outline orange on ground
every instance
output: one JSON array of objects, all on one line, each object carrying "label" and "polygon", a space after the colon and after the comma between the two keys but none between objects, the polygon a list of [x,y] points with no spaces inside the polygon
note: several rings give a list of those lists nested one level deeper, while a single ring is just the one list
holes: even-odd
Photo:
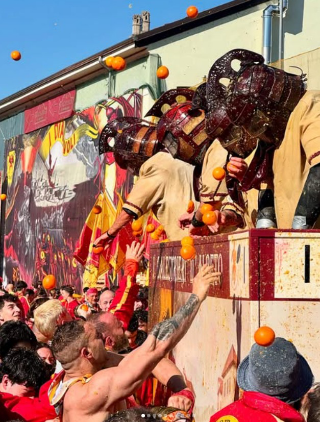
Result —
[{"label": "orange on ground", "polygon": [[108,67],[112,67],[112,62],[114,58],[113,56],[108,56],[105,61],[105,63]]},{"label": "orange on ground", "polygon": [[217,167],[213,170],[212,175],[214,178],[215,179],[219,181],[223,180],[225,178],[226,174],[225,170],[221,167]]},{"label": "orange on ground", "polygon": [[228,172],[232,172],[231,173],[239,169],[231,163],[229,162],[228,161],[227,168]]},{"label": "orange on ground", "polygon": [[146,227],[146,231],[147,233],[151,233],[155,231],[155,226],[152,224],[148,224]]},{"label": "orange on ground", "polygon": [[205,204],[202,205],[200,209],[200,211],[203,215],[204,214],[210,211],[213,211],[214,207],[210,204],[205,203]]},{"label": "orange on ground", "polygon": [[182,246],[189,245],[193,246],[194,244],[194,239],[190,236],[186,236],[182,238],[181,243]]},{"label": "orange on ground", "polygon": [[92,210],[94,214],[95,213],[96,214],[100,214],[102,211],[102,207],[98,205],[95,205]]},{"label": "orange on ground", "polygon": [[257,344],[265,347],[269,346],[274,342],[275,338],[275,332],[270,327],[266,326],[262,326],[257,330],[256,331],[254,335],[254,339]]},{"label": "orange on ground", "polygon": [[19,61],[21,58],[21,53],[18,51],[15,50],[11,52],[11,58],[16,61]]},{"label": "orange on ground", "polygon": [[192,213],[194,211],[195,205],[194,207],[194,202],[191,200],[190,200],[187,207],[187,211],[188,213]]},{"label": "orange on ground", "polygon": [[126,66],[126,62],[122,57],[118,56],[116,56],[112,61],[112,68],[115,70],[123,70]]},{"label": "orange on ground", "polygon": [[188,17],[192,18],[196,18],[197,17],[199,12],[198,11],[197,7],[193,6],[189,6],[186,12]]},{"label": "orange on ground", "polygon": [[1,200],[5,200],[7,196],[7,195],[3,193],[3,194],[0,195]]},{"label": "orange on ground", "polygon": [[132,232],[133,236],[138,237],[142,235],[142,229],[138,231],[134,231]]},{"label": "orange on ground", "polygon": [[214,211],[210,211],[204,214],[203,213],[202,221],[207,225],[212,225],[216,223],[217,219],[216,213]]},{"label": "orange on ground", "polygon": [[96,245],[98,246],[93,246],[92,250],[94,252],[92,253],[98,254],[102,253],[104,249],[104,247],[100,245]]},{"label": "orange on ground", "polygon": [[133,231],[140,231],[142,228],[142,223],[140,219],[132,221],[131,226]]},{"label": "orange on ground", "polygon": [[42,282],[43,287],[48,290],[50,290],[56,287],[56,279],[54,275],[50,274],[46,276],[45,276]]},{"label": "orange on ground", "polygon": [[169,69],[165,66],[160,66],[157,70],[157,77],[160,79],[166,79],[169,75]]},{"label": "orange on ground", "polygon": [[157,233],[155,232],[154,232],[150,234],[150,238],[154,240],[159,240],[159,237]]},{"label": "orange on ground", "polygon": [[185,245],[181,247],[180,253],[181,257],[186,260],[194,259],[194,258],[196,254],[196,249],[191,245]]}]

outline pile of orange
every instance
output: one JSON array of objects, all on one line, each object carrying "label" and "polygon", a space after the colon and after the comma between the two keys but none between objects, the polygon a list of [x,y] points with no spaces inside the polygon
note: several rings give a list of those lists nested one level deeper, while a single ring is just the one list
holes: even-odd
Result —
[{"label": "pile of orange", "polygon": [[165,66],[160,66],[157,70],[157,77],[160,79],[166,79],[169,75],[169,69]]},{"label": "pile of orange", "polygon": [[108,67],[114,69],[112,70],[120,71],[126,68],[126,61],[120,56],[112,57],[114,56],[110,56],[106,58],[105,63]]},{"label": "pile of orange", "polygon": [[274,342],[275,338],[275,334],[274,330],[267,326],[263,326],[256,330],[256,331],[254,335],[254,339],[257,344],[264,347],[268,347],[269,346]]}]

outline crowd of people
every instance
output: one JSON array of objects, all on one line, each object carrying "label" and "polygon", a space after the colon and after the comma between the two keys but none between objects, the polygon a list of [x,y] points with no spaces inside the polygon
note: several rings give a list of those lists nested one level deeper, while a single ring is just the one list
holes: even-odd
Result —
[{"label": "crowd of people", "polygon": [[[158,126],[131,117],[116,119],[105,127],[101,134],[99,147],[101,153],[113,151],[118,166],[135,172],[139,177],[112,226],[94,242],[108,250],[125,225],[151,210],[162,225],[170,240],[181,240],[187,227],[189,236],[204,236],[246,227],[308,229],[316,226],[320,211],[318,126],[320,101],[319,93],[306,92],[304,75],[292,75],[264,64],[263,56],[249,51],[237,49],[228,53],[215,62],[209,73],[207,82],[192,90],[173,90],[161,97],[147,115],[159,118]],[[186,333],[208,293],[210,285],[219,282],[220,275],[213,266],[204,265],[193,279],[192,294],[176,314],[152,327],[148,323],[148,291],[135,282],[139,264],[144,252],[144,245],[134,241],[127,249],[124,271],[116,289],[85,288],[81,295],[58,279],[60,287],[47,291],[40,286],[33,290],[22,280],[6,284],[0,291],[0,422],[16,421],[39,422],[58,420],[68,422],[139,421],[143,420],[192,421],[196,396],[179,369],[167,356]],[[254,343],[249,354],[239,365],[237,371],[237,384],[240,389],[240,398],[211,416],[210,422],[282,421],[287,422],[320,421],[320,385],[316,384],[309,364],[290,341],[277,337],[268,346]],[[260,189],[255,222],[250,214],[245,193],[252,188]],[[201,208],[205,204],[210,205],[216,222],[204,224]],[[227,178],[214,178],[211,171],[218,166],[229,169]],[[288,156],[296,164],[291,175],[284,163]],[[233,59],[240,61],[240,71],[232,70]],[[186,212],[186,203],[191,200],[196,207]],[[229,86],[220,86],[223,78],[230,78]],[[254,153],[249,166],[245,160]]]}]

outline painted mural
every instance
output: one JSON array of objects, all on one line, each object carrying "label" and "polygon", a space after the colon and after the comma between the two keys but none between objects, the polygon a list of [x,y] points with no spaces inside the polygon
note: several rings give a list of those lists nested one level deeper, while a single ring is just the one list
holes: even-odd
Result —
[{"label": "painted mural", "polygon": [[37,130],[31,133],[15,137],[6,142],[5,153],[5,171],[7,186],[7,196],[5,218],[4,258],[5,256],[4,278],[8,280],[24,279],[29,285],[40,283],[46,274],[55,274],[59,284],[73,284],[80,291],[84,268],[74,259],[73,254],[86,218],[99,195],[105,188],[115,208],[121,198],[125,198],[133,183],[133,176],[117,166],[111,153],[100,156],[94,142],[107,122],[123,115],[141,117],[142,96],[135,91],[120,97],[103,101],[79,113],[74,114],[71,118]]}]

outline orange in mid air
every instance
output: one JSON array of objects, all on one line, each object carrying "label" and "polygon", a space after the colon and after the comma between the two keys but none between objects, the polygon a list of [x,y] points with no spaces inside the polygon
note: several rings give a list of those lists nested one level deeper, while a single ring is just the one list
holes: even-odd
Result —
[{"label": "orange in mid air", "polygon": [[103,252],[104,248],[102,245],[99,244],[95,246],[94,245],[92,249],[93,253],[97,254],[101,254]]},{"label": "orange in mid air", "polygon": [[21,58],[21,53],[19,51],[15,50],[11,52],[11,58],[16,61],[19,61]]},{"label": "orange in mid air", "polygon": [[155,227],[154,225],[150,223],[150,225],[149,223],[146,227],[146,231],[147,233],[151,233],[155,231]]},{"label": "orange in mid air", "polygon": [[112,62],[114,58],[113,56],[108,56],[105,61],[105,64],[109,67],[111,68],[112,66]]},{"label": "orange in mid air", "polygon": [[140,219],[132,221],[131,226],[133,231],[140,231],[142,228],[142,223]]},{"label": "orange in mid air", "polygon": [[117,56],[113,58],[112,63],[112,67],[113,69],[118,71],[123,70],[126,66],[126,60],[119,56]]},{"label": "orange in mid air", "polygon": [[256,331],[254,335],[254,339],[257,344],[265,347],[269,346],[274,342],[275,338],[275,334],[274,330],[267,326],[263,326],[256,330]]},{"label": "orange in mid air", "polygon": [[188,203],[187,210],[188,213],[192,213],[194,210],[195,206],[193,201],[191,199]]},{"label": "orange in mid air", "polygon": [[186,236],[181,239],[181,244],[182,246],[189,245],[193,246],[194,244],[194,239],[190,236]]},{"label": "orange in mid air", "polygon": [[195,18],[197,17],[199,12],[198,11],[197,7],[195,6],[189,6],[186,12],[188,17],[191,18]]},{"label": "orange in mid air", "polygon": [[223,180],[225,178],[226,174],[225,170],[221,167],[217,167],[213,170],[212,175],[214,178],[215,179],[219,181]]},{"label": "orange in mid air", "polygon": [[181,247],[180,253],[181,257],[185,260],[189,260],[194,259],[194,258],[196,254],[196,250],[194,247],[194,246],[188,244]]},{"label": "orange in mid air", "polygon": [[56,287],[56,279],[54,275],[50,274],[46,276],[45,276],[42,282],[43,287],[48,290],[50,290]]},{"label": "orange in mid air", "polygon": [[169,75],[169,69],[165,66],[160,66],[157,70],[157,77],[160,79],[166,79]]},{"label": "orange in mid air", "polygon": [[7,196],[7,195],[3,193],[4,194],[1,194],[0,198],[2,199],[0,200],[5,200]]},{"label": "orange in mid air", "polygon": [[102,211],[102,207],[98,205],[95,205],[92,210],[94,214],[95,213],[96,214],[100,214]]},{"label": "orange in mid air", "polygon": [[203,215],[210,211],[213,211],[214,207],[210,204],[206,203],[202,205],[200,209],[200,211]]},{"label": "orange in mid air", "polygon": [[217,221],[217,217],[215,212],[214,211],[210,211],[204,214],[203,213],[202,221],[207,225],[212,225],[216,223]]}]

